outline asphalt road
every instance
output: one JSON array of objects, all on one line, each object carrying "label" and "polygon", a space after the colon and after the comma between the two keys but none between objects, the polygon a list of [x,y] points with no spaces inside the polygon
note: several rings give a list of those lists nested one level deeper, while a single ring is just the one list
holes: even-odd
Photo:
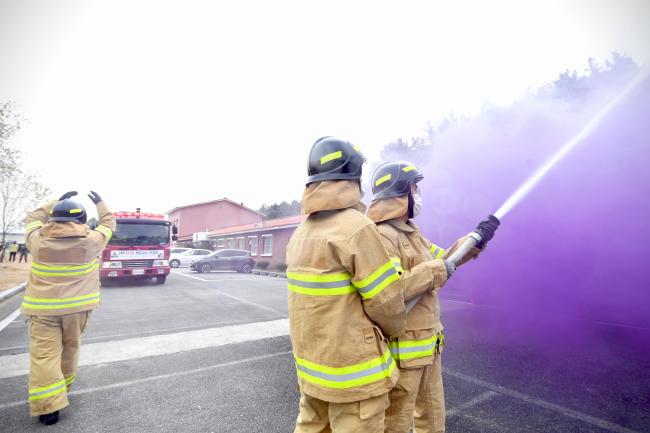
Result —
[{"label": "asphalt road", "polygon": [[[164,284],[115,285],[102,289],[102,307],[94,312],[84,339],[79,377],[70,396],[71,406],[62,412],[61,421],[47,432],[292,432],[297,411],[298,397],[287,326],[286,283],[285,279],[227,273],[195,274],[180,268]],[[442,301],[448,342],[443,358],[449,432],[650,432],[650,361],[631,351],[617,351],[602,343],[586,350],[566,344],[541,345],[537,342],[495,338],[501,312],[455,300]],[[0,331],[0,432],[22,432],[41,431],[46,428],[29,416],[26,398],[27,339],[24,318],[20,316]],[[0,319],[17,306],[16,298],[0,305]],[[597,334],[609,336],[622,331],[595,324]],[[635,330],[641,340],[649,338],[649,331]]]}]

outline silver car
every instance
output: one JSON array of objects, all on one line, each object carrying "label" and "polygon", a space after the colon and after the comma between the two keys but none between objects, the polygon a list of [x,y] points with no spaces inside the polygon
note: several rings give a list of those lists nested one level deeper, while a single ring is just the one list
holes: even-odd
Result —
[{"label": "silver car", "polygon": [[170,254],[170,258],[169,263],[171,268],[177,268],[183,266],[189,266],[192,261],[200,259],[212,253],[212,251],[204,249],[190,249],[190,250],[177,254]]}]

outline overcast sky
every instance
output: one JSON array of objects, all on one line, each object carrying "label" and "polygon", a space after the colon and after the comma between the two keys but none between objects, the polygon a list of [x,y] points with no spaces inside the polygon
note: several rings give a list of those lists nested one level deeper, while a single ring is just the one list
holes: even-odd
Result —
[{"label": "overcast sky", "polygon": [[339,135],[359,144],[370,159],[377,159],[382,146],[396,138],[419,135],[428,122],[435,123],[450,113],[472,115],[485,104],[504,105],[553,79],[565,69],[585,70],[589,56],[603,62],[614,49],[631,56],[642,65],[650,59],[650,4],[647,0],[515,1],[246,1],[64,1],[0,0],[0,101],[14,100],[28,122],[10,143],[25,153],[25,168],[37,173],[56,194],[72,189],[98,191],[114,209],[163,212],[177,206],[226,196],[255,208],[264,203],[300,198],[306,176],[306,159],[310,144],[322,135]]}]

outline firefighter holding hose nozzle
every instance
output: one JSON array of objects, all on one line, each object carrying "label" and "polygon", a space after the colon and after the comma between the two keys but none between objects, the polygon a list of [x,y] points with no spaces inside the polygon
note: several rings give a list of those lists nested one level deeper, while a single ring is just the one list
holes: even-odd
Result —
[{"label": "firefighter holding hose nozzle", "polygon": [[[389,342],[390,351],[401,369],[398,384],[390,392],[390,406],[387,410],[385,420],[385,431],[391,433],[408,433],[413,419],[415,433],[434,432],[445,432],[445,410],[440,355],[445,343],[438,296],[438,292],[455,271],[456,267],[478,256],[493,235],[500,221],[493,217],[481,222],[475,231],[457,241],[449,249],[444,249],[426,239],[411,219],[421,212],[422,202],[417,183],[423,179],[422,173],[414,165],[404,161],[382,163],[375,171],[372,178],[373,199],[367,213],[368,217],[376,223],[382,236],[382,241],[401,277],[404,300],[412,309],[408,312],[406,331]],[[461,257],[453,253],[466,251]]]}]

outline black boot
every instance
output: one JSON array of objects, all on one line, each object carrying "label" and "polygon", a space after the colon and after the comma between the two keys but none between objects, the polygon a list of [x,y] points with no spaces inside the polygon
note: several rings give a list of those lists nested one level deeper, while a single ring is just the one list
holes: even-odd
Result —
[{"label": "black boot", "polygon": [[39,421],[44,424],[47,425],[52,425],[57,423],[59,419],[59,411],[56,411],[51,413],[42,415],[39,416]]}]

